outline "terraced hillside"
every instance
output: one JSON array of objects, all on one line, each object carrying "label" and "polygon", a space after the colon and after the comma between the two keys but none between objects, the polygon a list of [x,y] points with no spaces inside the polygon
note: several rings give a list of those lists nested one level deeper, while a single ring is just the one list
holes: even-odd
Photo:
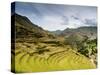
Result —
[{"label": "terraced hillside", "polygon": [[[11,60],[12,58],[11,64],[12,62],[12,71],[17,73],[24,72],[30,72],[47,71],[68,70],[85,69],[91,69],[96,68],[96,67],[92,61],[87,57],[81,54],[74,50],[73,49],[70,45],[66,44],[64,44],[64,42],[63,38],[60,38],[54,35],[48,31],[46,31],[34,24],[29,21],[26,17],[16,14],[15,15],[11,16],[15,18],[16,32],[16,34],[15,45],[12,41]],[[12,40],[14,39],[13,37]]]},{"label": "terraced hillside", "polygon": [[[45,71],[60,70],[68,70],[83,69],[91,69],[96,67],[93,64],[89,59],[82,55],[72,50],[71,50],[70,46],[58,46],[56,47],[51,45],[53,44],[48,44],[50,45],[43,43],[39,43],[39,45],[32,44],[26,43],[16,43],[15,59],[15,71],[18,72],[30,72]],[[41,49],[40,51],[39,53],[39,49]],[[13,58],[13,53],[12,56]],[[42,50],[44,51],[41,51]]]}]

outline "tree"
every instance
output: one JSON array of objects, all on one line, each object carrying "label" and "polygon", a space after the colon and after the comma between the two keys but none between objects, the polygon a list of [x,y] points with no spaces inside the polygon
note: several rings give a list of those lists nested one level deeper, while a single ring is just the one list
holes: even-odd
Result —
[{"label": "tree", "polygon": [[96,52],[97,54],[97,43],[96,39],[92,40],[89,40],[85,41],[81,47],[82,48],[77,51],[80,52],[80,53],[85,55],[86,56],[90,58],[92,56],[90,55],[95,55]]}]

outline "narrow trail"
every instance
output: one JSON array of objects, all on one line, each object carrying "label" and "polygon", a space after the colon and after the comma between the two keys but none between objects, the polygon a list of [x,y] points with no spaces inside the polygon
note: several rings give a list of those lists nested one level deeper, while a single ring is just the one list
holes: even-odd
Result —
[{"label": "narrow trail", "polygon": [[96,67],[96,66],[93,59],[91,58],[90,60],[93,66]]}]

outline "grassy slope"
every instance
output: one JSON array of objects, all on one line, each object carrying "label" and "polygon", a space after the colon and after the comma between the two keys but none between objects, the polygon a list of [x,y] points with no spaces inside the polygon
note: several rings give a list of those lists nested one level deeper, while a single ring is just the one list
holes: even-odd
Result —
[{"label": "grassy slope", "polygon": [[[68,70],[83,69],[91,69],[96,67],[91,63],[89,59],[82,55],[72,50],[71,50],[70,46],[63,47],[61,46],[56,47],[42,43],[39,43],[39,47],[41,44],[41,46],[45,46],[43,45],[48,46],[45,48],[50,49],[50,52],[45,52],[41,54],[36,53],[36,49],[37,45],[34,44],[24,43],[24,45],[21,43],[17,43],[16,46],[17,44],[16,50],[15,63],[16,67],[15,68],[16,72],[31,72],[46,71],[61,70]],[[27,48],[27,45],[30,45],[30,48]],[[33,53],[35,54],[32,54]]]}]

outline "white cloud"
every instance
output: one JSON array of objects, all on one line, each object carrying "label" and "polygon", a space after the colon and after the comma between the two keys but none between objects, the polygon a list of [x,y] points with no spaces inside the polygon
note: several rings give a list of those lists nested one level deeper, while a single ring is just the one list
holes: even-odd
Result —
[{"label": "white cloud", "polygon": [[68,26],[66,25],[61,25],[65,22],[62,17],[63,16],[44,16],[42,20],[42,24],[40,24],[41,27],[47,30],[53,31],[56,30],[62,30],[66,28]]},{"label": "white cloud", "polygon": [[64,22],[61,17],[62,16],[44,16],[44,18],[43,18],[46,24],[47,23],[54,24],[58,25]]}]

